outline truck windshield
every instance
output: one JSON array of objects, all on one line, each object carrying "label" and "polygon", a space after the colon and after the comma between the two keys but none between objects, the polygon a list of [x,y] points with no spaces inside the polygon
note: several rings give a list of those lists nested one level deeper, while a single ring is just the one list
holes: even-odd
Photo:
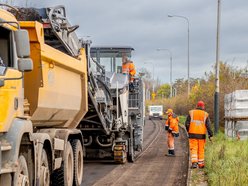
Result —
[{"label": "truck windshield", "polygon": [[[122,69],[122,58],[120,57],[101,57],[99,61],[100,63],[104,68],[107,72],[114,72],[121,73]],[[93,59],[97,60],[96,58]]]},{"label": "truck windshield", "polygon": [[116,68],[115,70],[116,58],[110,57],[106,57],[104,58],[100,58],[100,64],[104,67],[107,72],[115,72]]},{"label": "truck windshield", "polygon": [[154,112],[161,112],[161,107],[151,107],[151,111]]},{"label": "truck windshield", "polygon": [[110,72],[122,73],[122,58],[124,54],[129,58],[131,58],[131,51],[134,49],[130,47],[92,47],[91,50],[91,57],[105,68],[105,71]]},{"label": "truck windshield", "polygon": [[11,31],[8,30],[2,27],[0,27],[0,59],[0,75],[4,75],[6,67],[13,67],[13,64],[11,58],[11,54],[10,50],[11,44]]}]

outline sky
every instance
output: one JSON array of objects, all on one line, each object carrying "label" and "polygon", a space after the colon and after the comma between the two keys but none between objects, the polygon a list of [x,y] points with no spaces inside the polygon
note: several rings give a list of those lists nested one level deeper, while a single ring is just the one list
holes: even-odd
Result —
[{"label": "sky", "polygon": [[[169,18],[167,14],[183,16],[189,20],[190,68],[190,77],[197,78],[205,77],[203,73],[213,71],[216,59],[216,43],[217,21],[217,0],[11,0],[13,5],[40,7],[48,7],[58,5],[65,5],[68,19],[71,23],[81,25],[77,32],[78,36],[83,38],[92,40],[92,45],[118,45],[131,46],[135,49],[132,59],[136,65],[137,70],[145,66],[151,73],[154,66],[154,78],[159,79],[163,83],[169,83],[170,79],[170,57],[168,51],[156,51],[157,48],[169,49],[172,53],[172,81],[181,78],[187,79],[188,68],[187,67],[188,31],[187,33],[188,25],[186,19],[175,17]],[[248,2],[247,0],[221,0],[221,7],[220,36],[220,60],[236,67],[241,68],[245,68],[248,63]]]}]

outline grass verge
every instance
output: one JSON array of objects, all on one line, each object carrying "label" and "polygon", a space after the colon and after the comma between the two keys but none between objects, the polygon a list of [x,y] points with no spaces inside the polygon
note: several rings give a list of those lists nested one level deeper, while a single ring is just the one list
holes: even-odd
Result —
[{"label": "grass verge", "polygon": [[215,136],[212,143],[208,142],[206,146],[205,157],[205,162],[206,166],[205,171],[207,175],[208,183],[210,185],[226,185],[230,186],[239,185],[248,185],[248,140],[244,141],[240,141],[226,138],[223,133],[219,133],[219,134]]}]

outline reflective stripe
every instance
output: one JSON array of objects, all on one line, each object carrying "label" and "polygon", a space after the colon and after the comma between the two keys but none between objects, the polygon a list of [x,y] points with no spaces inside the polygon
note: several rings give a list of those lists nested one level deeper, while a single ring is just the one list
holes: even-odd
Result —
[{"label": "reflective stripe", "polygon": [[206,119],[206,112],[204,112],[204,122],[203,122],[200,120],[196,120],[192,119],[194,118],[194,113],[192,110],[192,115],[190,123],[191,122],[192,122],[196,124],[198,126],[205,123]]},{"label": "reflective stripe", "polygon": [[205,139],[206,138],[206,134],[199,134],[189,133],[189,138],[196,139]]},{"label": "reflective stripe", "polygon": [[208,113],[202,110],[201,110],[195,109],[197,110],[192,110],[189,112],[190,118],[190,122],[188,131],[190,138],[194,138],[194,136],[200,134],[201,136],[196,136],[197,139],[203,139],[206,137],[202,135],[205,135],[206,133],[206,126],[205,124],[208,117]]},{"label": "reflective stripe", "polygon": [[192,163],[194,160],[194,162],[197,161],[197,158],[191,158]]}]

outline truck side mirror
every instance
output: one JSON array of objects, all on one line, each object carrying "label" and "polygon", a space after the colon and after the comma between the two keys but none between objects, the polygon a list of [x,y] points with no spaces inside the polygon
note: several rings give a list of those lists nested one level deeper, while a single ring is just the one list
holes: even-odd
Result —
[{"label": "truck side mirror", "polygon": [[33,70],[33,63],[32,59],[28,58],[22,58],[18,59],[18,67],[19,71],[24,72],[28,72]]},{"label": "truck side mirror", "polygon": [[31,56],[30,55],[30,47],[28,31],[26,30],[21,30],[23,29],[19,30],[18,30],[14,32],[15,39],[16,43],[16,47],[17,55],[19,58],[23,58]]}]

